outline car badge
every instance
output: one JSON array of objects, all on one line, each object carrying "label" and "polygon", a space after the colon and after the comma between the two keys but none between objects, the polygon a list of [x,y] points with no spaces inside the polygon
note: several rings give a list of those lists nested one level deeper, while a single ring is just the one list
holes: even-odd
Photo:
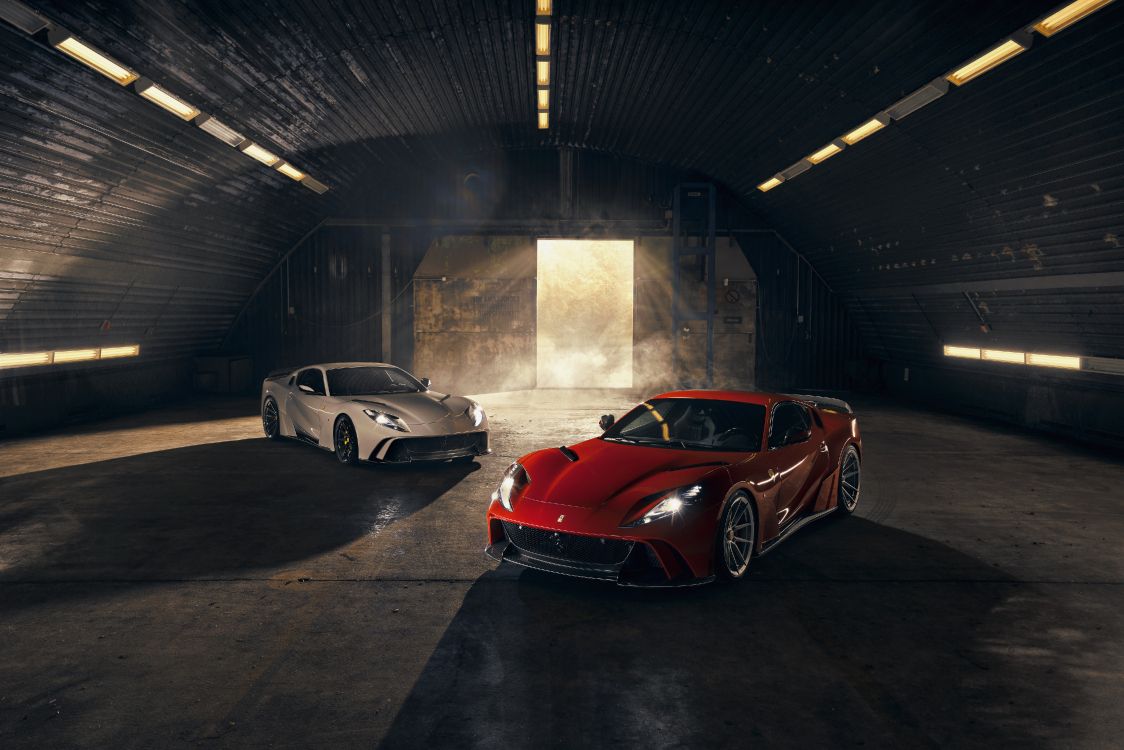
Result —
[{"label": "car badge", "polygon": [[564,521],[565,517],[565,515],[563,514],[559,516],[557,520],[557,523],[561,523]]}]

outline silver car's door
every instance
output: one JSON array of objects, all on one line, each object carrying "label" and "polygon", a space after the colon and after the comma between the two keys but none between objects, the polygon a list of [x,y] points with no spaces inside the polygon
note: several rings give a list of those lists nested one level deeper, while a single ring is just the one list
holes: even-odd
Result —
[{"label": "silver car's door", "polygon": [[321,370],[309,367],[298,374],[295,384],[290,390],[287,400],[286,408],[298,437],[320,443],[320,434],[321,414],[325,408],[326,394],[324,376]]}]

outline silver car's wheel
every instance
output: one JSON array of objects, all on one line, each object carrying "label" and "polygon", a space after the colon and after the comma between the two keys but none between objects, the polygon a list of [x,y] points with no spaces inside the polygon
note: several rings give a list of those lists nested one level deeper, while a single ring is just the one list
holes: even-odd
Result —
[{"label": "silver car's wheel", "polygon": [[263,430],[267,439],[277,439],[280,435],[279,427],[280,425],[278,408],[276,402],[271,398],[267,398],[263,404],[262,417]]},{"label": "silver car's wheel", "polygon": [[358,444],[354,428],[350,420],[346,417],[340,417],[335,424],[334,433],[334,444],[336,456],[341,463],[354,464],[358,462]]},{"label": "silver car's wheel", "polygon": [[853,513],[857,506],[859,500],[861,487],[861,466],[858,453],[854,446],[848,446],[845,452],[841,463],[838,502],[838,506],[844,513],[849,514]]},{"label": "silver car's wheel", "polygon": [[726,577],[732,579],[741,578],[747,569],[753,554],[756,532],[754,512],[748,497],[740,493],[729,501],[721,519],[717,549],[719,571]]}]

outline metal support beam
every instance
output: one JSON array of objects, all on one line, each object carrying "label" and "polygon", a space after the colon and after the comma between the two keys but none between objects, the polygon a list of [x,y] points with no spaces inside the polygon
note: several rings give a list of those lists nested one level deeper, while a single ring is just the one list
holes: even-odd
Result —
[{"label": "metal support beam", "polygon": [[392,296],[391,234],[385,230],[381,235],[380,270],[381,285],[379,298],[381,311],[380,329],[381,347],[381,357],[383,362],[388,363],[392,361],[392,311],[390,303]]}]

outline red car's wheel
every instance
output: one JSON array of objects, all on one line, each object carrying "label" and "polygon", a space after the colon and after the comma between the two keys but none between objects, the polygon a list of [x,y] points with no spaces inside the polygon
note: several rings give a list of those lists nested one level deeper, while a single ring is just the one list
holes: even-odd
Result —
[{"label": "red car's wheel", "polygon": [[715,555],[715,567],[722,576],[729,579],[739,579],[744,575],[752,558],[756,536],[756,521],[752,504],[750,498],[742,492],[729,500],[719,523]]},{"label": "red car's wheel", "polygon": [[861,477],[861,467],[858,452],[854,446],[848,446],[844,453],[841,461],[840,478],[838,493],[838,507],[843,514],[849,515],[853,513],[857,506],[860,497]]}]

